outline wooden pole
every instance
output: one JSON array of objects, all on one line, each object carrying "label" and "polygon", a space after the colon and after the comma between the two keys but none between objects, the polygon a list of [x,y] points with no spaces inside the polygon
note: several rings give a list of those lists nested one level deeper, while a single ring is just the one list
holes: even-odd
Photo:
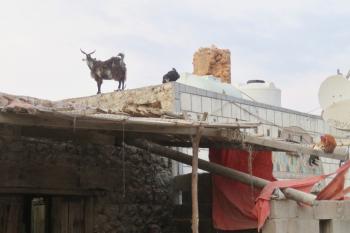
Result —
[{"label": "wooden pole", "polygon": [[197,128],[197,133],[192,139],[192,178],[191,186],[192,202],[192,233],[198,233],[199,229],[199,224],[198,195],[198,160],[199,144],[201,136],[201,128]]},{"label": "wooden pole", "polygon": [[[203,126],[199,126],[196,133],[194,137],[192,137],[192,178],[191,186],[192,196],[192,232],[194,233],[198,233],[199,231],[199,219],[198,198],[198,157],[200,140],[203,132]],[[206,121],[208,114],[209,113],[205,112],[202,117],[201,123]],[[187,112],[182,115],[187,119],[188,117]]]},{"label": "wooden pole", "polygon": [[[253,184],[255,187],[262,188],[266,186],[270,181],[241,172],[221,165],[209,162],[204,160],[198,159],[198,168],[209,172],[236,180],[249,185]],[[192,157],[186,154],[161,146],[157,144],[140,139],[132,140],[132,145],[155,154],[157,154],[188,165],[192,165]],[[291,188],[286,188],[281,190],[287,198],[310,205],[313,205],[316,197],[317,196],[307,193]]]}]

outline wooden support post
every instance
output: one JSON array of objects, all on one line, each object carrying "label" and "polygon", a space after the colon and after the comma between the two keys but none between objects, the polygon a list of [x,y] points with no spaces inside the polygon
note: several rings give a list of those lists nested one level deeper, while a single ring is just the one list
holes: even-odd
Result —
[{"label": "wooden support post", "polygon": [[[221,165],[209,162],[204,160],[198,159],[198,167],[203,170],[232,179],[236,180],[249,185],[253,184],[254,187],[262,188],[267,185],[270,181],[241,172]],[[145,140],[137,139],[132,141],[132,145],[152,153],[158,154],[158,155],[169,158],[188,165],[192,165],[192,159],[189,155],[152,143]],[[307,193],[291,188],[285,188],[281,190],[287,198],[310,205],[313,205],[316,197],[317,196]],[[128,147],[128,145],[125,146]]]},{"label": "wooden support post", "polygon": [[[196,134],[192,139],[192,181],[191,185],[192,197],[192,232],[194,233],[198,233],[199,225],[199,220],[198,199],[198,161],[199,145],[200,141],[203,131],[203,126],[199,126],[197,130]],[[205,112],[202,117],[202,121],[206,121],[208,114],[209,113]],[[183,117],[188,118],[187,114],[185,112]]]},{"label": "wooden support post", "polygon": [[192,233],[198,233],[199,220],[198,211],[198,159],[199,145],[202,132],[202,127],[197,128],[197,133],[192,139],[192,181],[191,185],[192,197]]}]

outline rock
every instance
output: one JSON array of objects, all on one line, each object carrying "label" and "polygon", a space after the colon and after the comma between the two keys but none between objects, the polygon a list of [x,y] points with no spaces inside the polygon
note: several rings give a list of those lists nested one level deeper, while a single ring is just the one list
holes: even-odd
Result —
[{"label": "rock", "polygon": [[219,78],[226,83],[231,83],[231,72],[230,51],[227,49],[220,49],[214,46],[208,48],[201,48],[194,54],[193,61],[193,68],[194,66],[193,74],[198,75],[212,75]]}]

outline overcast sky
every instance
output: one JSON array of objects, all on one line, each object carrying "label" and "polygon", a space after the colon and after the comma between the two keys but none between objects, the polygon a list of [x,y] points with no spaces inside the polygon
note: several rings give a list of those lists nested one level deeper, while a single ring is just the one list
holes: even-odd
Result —
[{"label": "overcast sky", "polygon": [[[175,66],[179,72],[192,72],[192,55],[200,47],[214,45],[231,50],[232,74],[232,81],[238,83],[257,78],[274,82],[276,86],[282,89],[282,106],[307,112],[319,107],[317,93],[321,82],[339,68],[345,73],[350,67],[350,1],[306,1],[276,1],[259,0],[253,1],[225,1],[221,0],[175,1],[156,0],[150,1],[115,0],[111,1],[26,0],[20,1],[14,0],[8,1],[0,0],[0,92],[25,95],[55,100],[65,98],[96,94],[96,82],[90,77],[88,68],[82,60],[83,56],[78,49],[89,51],[96,50],[95,56],[99,59],[106,59],[124,51],[128,72],[127,89],[161,83],[162,75]],[[112,81],[105,81],[102,87],[103,92],[113,91],[117,85]]]}]

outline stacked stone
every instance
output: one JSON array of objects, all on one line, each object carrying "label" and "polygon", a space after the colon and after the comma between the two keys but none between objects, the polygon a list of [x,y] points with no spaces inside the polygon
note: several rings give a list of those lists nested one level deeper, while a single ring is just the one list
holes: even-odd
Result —
[{"label": "stacked stone", "polygon": [[[105,182],[111,185],[101,195],[97,195],[94,201],[94,232],[105,233],[134,233],[147,232],[147,228],[153,224],[159,226],[163,232],[170,232],[173,206],[172,201],[172,194],[170,182],[172,177],[170,161],[147,152],[134,149],[128,149],[117,146],[109,145],[104,146],[91,144],[82,144],[70,142],[64,142],[42,139],[25,138],[17,139],[0,136],[0,162],[14,162],[20,166],[24,167],[35,164],[40,166],[63,167],[71,167],[77,171],[82,172],[92,170],[98,171],[108,176],[110,181]],[[96,185],[96,188],[107,185],[99,183],[102,181],[90,175],[88,182]],[[80,180],[81,184],[87,182],[86,180]]]},{"label": "stacked stone", "polygon": [[[170,166],[166,160],[148,153],[135,150],[125,150],[125,156],[124,165],[126,173],[125,179],[123,182],[123,176],[111,176],[111,179],[115,179],[119,183],[119,187],[110,192],[104,197],[98,198],[96,211],[97,216],[95,224],[95,232],[124,233],[131,233],[147,232],[147,228],[154,223],[161,228],[163,232],[168,232],[170,228],[172,212],[172,203],[170,185],[171,173]],[[114,152],[115,160],[119,165],[121,171],[123,166],[121,148],[116,148],[118,149]]]},{"label": "stacked stone", "polygon": [[226,83],[231,83],[231,72],[230,51],[227,49],[220,49],[214,46],[208,48],[201,48],[194,54],[193,61],[193,68],[194,66],[193,74],[202,76],[203,75],[212,75],[219,78]]}]

